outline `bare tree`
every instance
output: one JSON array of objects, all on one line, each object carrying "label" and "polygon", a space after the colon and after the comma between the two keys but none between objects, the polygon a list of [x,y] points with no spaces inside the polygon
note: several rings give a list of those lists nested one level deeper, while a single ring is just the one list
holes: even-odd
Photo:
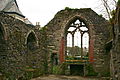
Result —
[{"label": "bare tree", "polygon": [[115,11],[115,8],[117,4],[117,0],[101,0],[102,3],[105,9],[109,20],[113,17],[114,11],[112,15],[111,13],[114,9]]}]

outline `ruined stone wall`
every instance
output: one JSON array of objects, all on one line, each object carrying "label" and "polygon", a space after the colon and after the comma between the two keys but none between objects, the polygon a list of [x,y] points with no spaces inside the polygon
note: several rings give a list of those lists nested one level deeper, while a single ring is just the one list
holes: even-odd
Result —
[{"label": "ruined stone wall", "polygon": [[[12,17],[5,14],[0,14],[0,28],[1,28],[3,32],[2,32],[4,37],[1,39],[0,44],[0,73],[5,76],[11,78],[11,80],[13,80],[15,78],[22,78],[26,79],[35,76],[40,75],[44,73],[44,66],[45,60],[44,62],[45,55],[44,57],[44,52],[41,52],[42,47],[41,44],[40,46],[42,37],[41,39],[42,34],[40,34],[40,32],[38,28],[32,25],[25,24],[25,23]],[[32,33],[34,36],[37,44],[33,45],[32,50],[29,49],[27,45],[27,40],[30,33]],[[0,37],[2,37],[1,35]]]},{"label": "ruined stone wall", "polygon": [[[69,24],[74,20],[79,18],[80,19],[85,22],[89,30],[90,44],[90,54],[94,53],[93,54],[93,62],[91,63],[93,66],[95,71],[99,73],[100,73],[101,77],[103,73],[108,72],[109,72],[109,55],[107,55],[104,47],[106,42],[107,42],[109,37],[108,26],[109,25],[106,20],[97,14],[92,10],[88,8],[86,9],[68,9],[59,11],[55,16],[46,26],[39,30],[39,28],[32,25],[25,24],[25,23],[12,17],[5,14],[0,14],[0,73],[5,76],[11,78],[12,80],[15,78],[26,79],[30,79],[31,77],[35,77],[38,75],[40,75],[46,73],[52,73],[51,56],[53,53],[58,54],[58,58],[60,57],[59,55],[61,44],[61,39],[65,37],[65,31]],[[65,49],[63,49],[64,51],[62,52],[65,52]]]},{"label": "ruined stone wall", "polygon": [[109,25],[107,21],[103,18],[97,14],[92,10],[88,8],[86,9],[68,9],[59,11],[55,16],[46,26],[49,40],[50,40],[50,44],[48,46],[50,47],[51,53],[49,53],[49,57],[52,53],[55,53],[55,51],[58,55],[59,58],[59,53],[61,41],[62,38],[65,37],[65,32],[66,28],[69,24],[71,22],[74,20],[79,18],[80,19],[86,23],[89,30],[89,34],[90,40],[91,41],[94,43],[92,45],[91,42],[90,43],[93,48],[92,51],[93,49],[94,57],[93,55],[94,59],[94,63],[93,61],[94,68],[96,72],[100,73],[101,77],[103,75],[101,74],[105,75],[102,73],[108,72],[109,74],[109,55],[106,54],[105,47],[104,47],[106,42],[109,37],[108,26]]}]

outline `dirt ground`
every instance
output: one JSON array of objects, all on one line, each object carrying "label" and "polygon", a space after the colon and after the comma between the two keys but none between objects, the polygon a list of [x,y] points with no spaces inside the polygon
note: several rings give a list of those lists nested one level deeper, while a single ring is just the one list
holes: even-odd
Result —
[{"label": "dirt ground", "polygon": [[30,80],[108,80],[110,79],[100,78],[93,78],[85,77],[75,76],[71,76],[57,75],[50,75],[46,76],[43,76],[36,78]]}]

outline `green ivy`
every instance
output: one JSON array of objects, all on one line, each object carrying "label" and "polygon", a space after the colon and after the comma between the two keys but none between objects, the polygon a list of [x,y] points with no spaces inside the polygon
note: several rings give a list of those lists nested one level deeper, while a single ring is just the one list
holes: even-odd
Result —
[{"label": "green ivy", "polygon": [[105,72],[101,73],[103,77],[109,77],[110,76],[110,72]]}]

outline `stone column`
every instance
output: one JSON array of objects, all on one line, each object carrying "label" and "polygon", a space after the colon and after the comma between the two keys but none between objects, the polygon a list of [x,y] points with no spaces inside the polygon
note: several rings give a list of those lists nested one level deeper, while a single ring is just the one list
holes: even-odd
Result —
[{"label": "stone column", "polygon": [[72,49],[74,46],[74,34],[72,34]]},{"label": "stone column", "polygon": [[81,60],[83,57],[83,33],[81,31]]}]

